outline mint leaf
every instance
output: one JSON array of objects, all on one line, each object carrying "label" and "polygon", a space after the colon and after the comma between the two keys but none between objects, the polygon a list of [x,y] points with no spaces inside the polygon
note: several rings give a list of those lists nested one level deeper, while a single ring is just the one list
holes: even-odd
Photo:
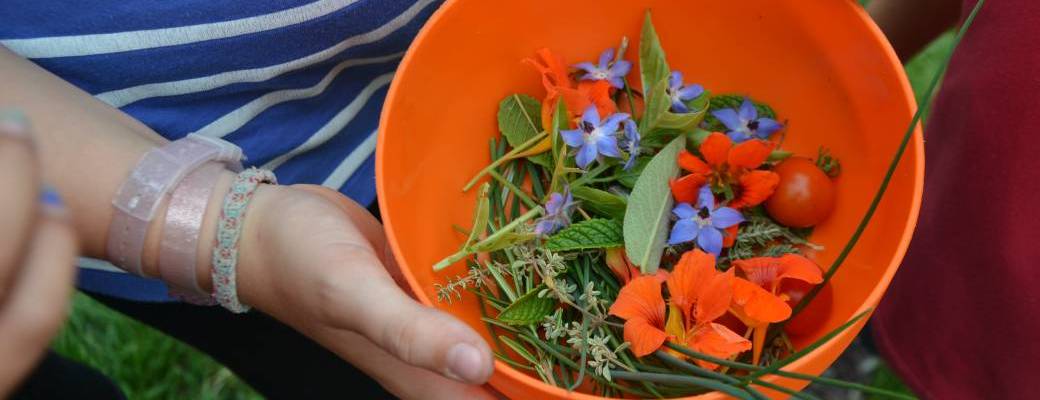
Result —
[{"label": "mint leaf", "polygon": [[497,318],[500,321],[507,324],[517,326],[530,325],[541,321],[552,312],[556,304],[555,300],[551,298],[543,298],[538,296],[538,292],[542,290],[545,285],[539,285],[519,298],[500,313]]},{"label": "mint leaf", "polygon": [[582,200],[581,207],[596,214],[612,218],[623,219],[625,211],[627,207],[627,201],[622,197],[609,192],[593,188],[583,186],[579,186],[571,189],[573,196]]},{"label": "mint leaf", "polygon": [[[500,131],[512,148],[516,148],[540,133],[541,105],[539,101],[530,96],[523,94],[514,94],[507,97],[500,102],[497,117]],[[545,167],[551,167],[551,160],[548,154],[539,154],[527,157],[531,161]]]},{"label": "mint leaf", "polygon": [[574,224],[562,230],[549,238],[545,244],[546,249],[556,252],[593,249],[622,247],[624,242],[621,222],[611,219],[592,219]]},{"label": "mint leaf", "polygon": [[656,272],[667,240],[669,224],[669,217],[673,204],[673,200],[669,184],[670,180],[679,174],[678,155],[685,145],[685,136],[679,136],[659,152],[647,165],[638,179],[628,201],[628,207],[624,219],[623,230],[626,253],[635,264],[640,266],[644,275]]}]

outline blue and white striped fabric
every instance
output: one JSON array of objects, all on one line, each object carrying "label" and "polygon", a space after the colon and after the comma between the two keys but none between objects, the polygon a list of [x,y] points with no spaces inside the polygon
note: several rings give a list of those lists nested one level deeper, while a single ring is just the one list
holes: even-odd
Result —
[{"label": "blue and white striped fabric", "polygon": [[[193,132],[226,139],[244,148],[248,164],[273,169],[282,183],[317,183],[337,189],[361,204],[370,204],[375,199],[373,154],[380,108],[398,63],[419,29],[440,4],[440,0],[48,0],[0,0],[0,41],[4,46],[148,125],[167,139],[176,139]],[[82,260],[79,283],[83,289],[139,300],[168,301],[165,285],[156,280],[146,280],[124,274],[103,262]]]}]

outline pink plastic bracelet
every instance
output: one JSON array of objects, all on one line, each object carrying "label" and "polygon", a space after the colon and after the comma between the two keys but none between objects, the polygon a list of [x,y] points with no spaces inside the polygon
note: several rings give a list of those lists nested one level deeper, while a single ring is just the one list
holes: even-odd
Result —
[{"label": "pink plastic bracelet", "polygon": [[202,304],[215,304],[210,294],[202,290],[196,277],[198,246],[201,227],[213,189],[225,166],[216,162],[208,162],[191,173],[181,181],[171,195],[165,218],[158,264],[159,277],[171,286],[171,294],[191,303]]},{"label": "pink plastic bracelet", "polygon": [[242,149],[225,141],[191,134],[186,137],[150,151],[144,155],[113,198],[114,214],[110,227],[107,245],[108,256],[112,262],[126,271],[143,276],[141,259],[146,235],[149,226],[166,195],[183,177],[205,162],[214,160],[227,163],[232,169],[241,170]]}]

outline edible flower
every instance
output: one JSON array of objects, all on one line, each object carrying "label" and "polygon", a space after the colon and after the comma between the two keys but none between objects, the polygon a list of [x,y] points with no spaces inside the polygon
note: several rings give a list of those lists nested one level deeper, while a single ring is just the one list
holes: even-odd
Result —
[{"label": "edible flower", "polygon": [[668,335],[664,332],[665,324],[665,303],[661,291],[661,279],[660,275],[636,277],[622,287],[614,303],[609,309],[609,313],[625,320],[623,331],[625,341],[631,343],[631,351],[638,357],[642,357],[652,353],[661,347]]},{"label": "edible flower", "polygon": [[[735,278],[732,268],[726,272],[720,272],[715,267],[715,256],[695,249],[684,254],[676,265],[672,273],[667,279],[667,285],[670,295],[669,315],[666,324],[666,332],[677,341],[696,351],[719,358],[728,358],[751,348],[751,342],[721,324],[713,322],[725,314],[729,308],[732,300],[732,282]],[[705,368],[715,369],[717,365],[697,359],[698,364]]]},{"label": "edible flower", "polygon": [[568,146],[577,148],[576,163],[580,168],[586,168],[590,163],[601,155],[621,159],[616,134],[621,123],[630,118],[628,114],[622,113],[614,113],[602,121],[595,106],[589,106],[585,111],[578,125],[577,129],[560,131],[564,141]]},{"label": "edible flower", "polygon": [[683,74],[678,71],[674,71],[670,74],[669,81],[669,86],[667,93],[671,101],[671,111],[675,113],[687,113],[691,111],[685,103],[700,96],[704,93],[703,86],[696,84],[683,86]]},{"label": "edible flower", "polygon": [[733,297],[732,312],[747,326],[753,330],[752,337],[754,342],[753,363],[758,364],[769,324],[783,321],[790,318],[792,311],[786,294],[780,293],[781,281],[785,279],[793,279],[816,285],[823,281],[821,270],[814,262],[803,256],[795,254],[789,254],[779,257],[759,257],[733,261],[734,269],[739,269],[745,277],[733,279]]},{"label": "edible flower", "polygon": [[[617,278],[621,285],[625,285],[633,279],[641,275],[640,269],[631,262],[624,249],[619,247],[606,249],[605,262]],[[658,269],[657,273],[662,281],[668,276],[668,272],[663,269]]]},{"label": "edible flower", "polygon": [[623,60],[614,61],[615,48],[609,48],[601,53],[597,64],[593,64],[589,62],[583,62],[575,65],[575,68],[585,71],[587,73],[581,77],[581,80],[599,81],[604,80],[608,81],[612,87],[619,89],[623,88],[625,83],[623,78],[630,72],[632,64],[629,61]]},{"label": "edible flower", "polygon": [[780,123],[770,118],[758,118],[758,112],[753,103],[746,97],[738,109],[727,108],[716,110],[711,113],[728,128],[728,134],[732,140],[738,143],[753,139],[768,139],[770,135],[782,128]]},{"label": "edible flower", "polygon": [[569,115],[568,120],[576,117],[591,105],[595,105],[600,115],[609,115],[617,112],[617,106],[610,96],[611,84],[607,80],[591,81],[585,81],[575,84],[570,77],[566,65],[561,58],[555,55],[549,50],[543,48],[536,53],[537,57],[523,60],[533,66],[541,75],[543,85],[546,91],[546,95],[542,103],[541,116],[543,129],[550,131],[554,113],[557,107],[557,102],[562,99],[566,105]]},{"label": "edible flower", "polygon": [[744,218],[740,212],[730,207],[720,207],[716,208],[714,196],[709,185],[703,185],[700,190],[695,208],[688,203],[680,203],[673,210],[673,214],[679,219],[672,228],[668,243],[672,245],[689,242],[695,240],[699,248],[718,257],[723,247],[723,230],[735,226],[744,221]]},{"label": "edible flower", "polygon": [[569,190],[565,188],[563,193],[555,192],[550,195],[548,200],[545,205],[545,215],[536,222],[534,230],[535,234],[541,236],[549,235],[570,224],[570,217],[575,205],[572,195]]},{"label": "edible flower", "polygon": [[633,120],[630,118],[624,121],[624,135],[621,141],[620,145],[628,152],[629,156],[623,167],[624,170],[630,170],[635,164],[640,151],[640,143],[641,137]]},{"label": "edible flower", "polygon": [[716,132],[710,134],[699,147],[703,159],[686,151],[680,153],[678,163],[689,174],[671,182],[671,189],[676,202],[693,202],[697,197],[698,191],[702,185],[707,184],[735,189],[734,198],[727,206],[738,209],[752,207],[762,203],[772,195],[779,183],[779,176],[775,172],[756,169],[768,159],[773,147],[772,143],[762,140],[751,140],[735,145],[727,135]]}]

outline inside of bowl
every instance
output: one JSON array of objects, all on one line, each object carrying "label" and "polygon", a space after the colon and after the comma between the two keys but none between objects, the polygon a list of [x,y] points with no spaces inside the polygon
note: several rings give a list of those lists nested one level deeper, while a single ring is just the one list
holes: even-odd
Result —
[{"label": "inside of bowl", "polygon": [[[788,126],[782,134],[783,148],[814,158],[820,145],[829,149],[842,162],[835,213],[816,229],[811,239],[825,248],[815,256],[822,266],[829,266],[855,229],[878,185],[912,113],[910,91],[896,59],[853,1],[749,0],[734,2],[707,0],[666,1],[450,0],[424,31],[399,70],[382,121],[377,164],[382,209],[397,257],[421,300],[459,316],[485,334],[476,298],[470,295],[452,304],[437,302],[434,285],[464,272],[462,263],[435,274],[430,265],[454,251],[465,238],[451,227],[470,225],[476,192],[461,193],[462,186],[489,161],[488,140],[497,136],[496,113],[499,100],[512,93],[526,93],[540,99],[544,94],[537,73],[521,61],[546,46],[571,64],[592,59],[627,35],[632,45],[625,57],[635,62],[643,12],[650,9],[670,65],[714,93],[740,93],[770,104]],[[835,303],[827,324],[818,332],[795,340],[801,346],[851,318],[861,308],[875,304],[905,251],[916,215],[922,170],[919,135],[904,157],[876,216],[834,280]],[[841,348],[824,359],[817,372],[836,358]]]}]

